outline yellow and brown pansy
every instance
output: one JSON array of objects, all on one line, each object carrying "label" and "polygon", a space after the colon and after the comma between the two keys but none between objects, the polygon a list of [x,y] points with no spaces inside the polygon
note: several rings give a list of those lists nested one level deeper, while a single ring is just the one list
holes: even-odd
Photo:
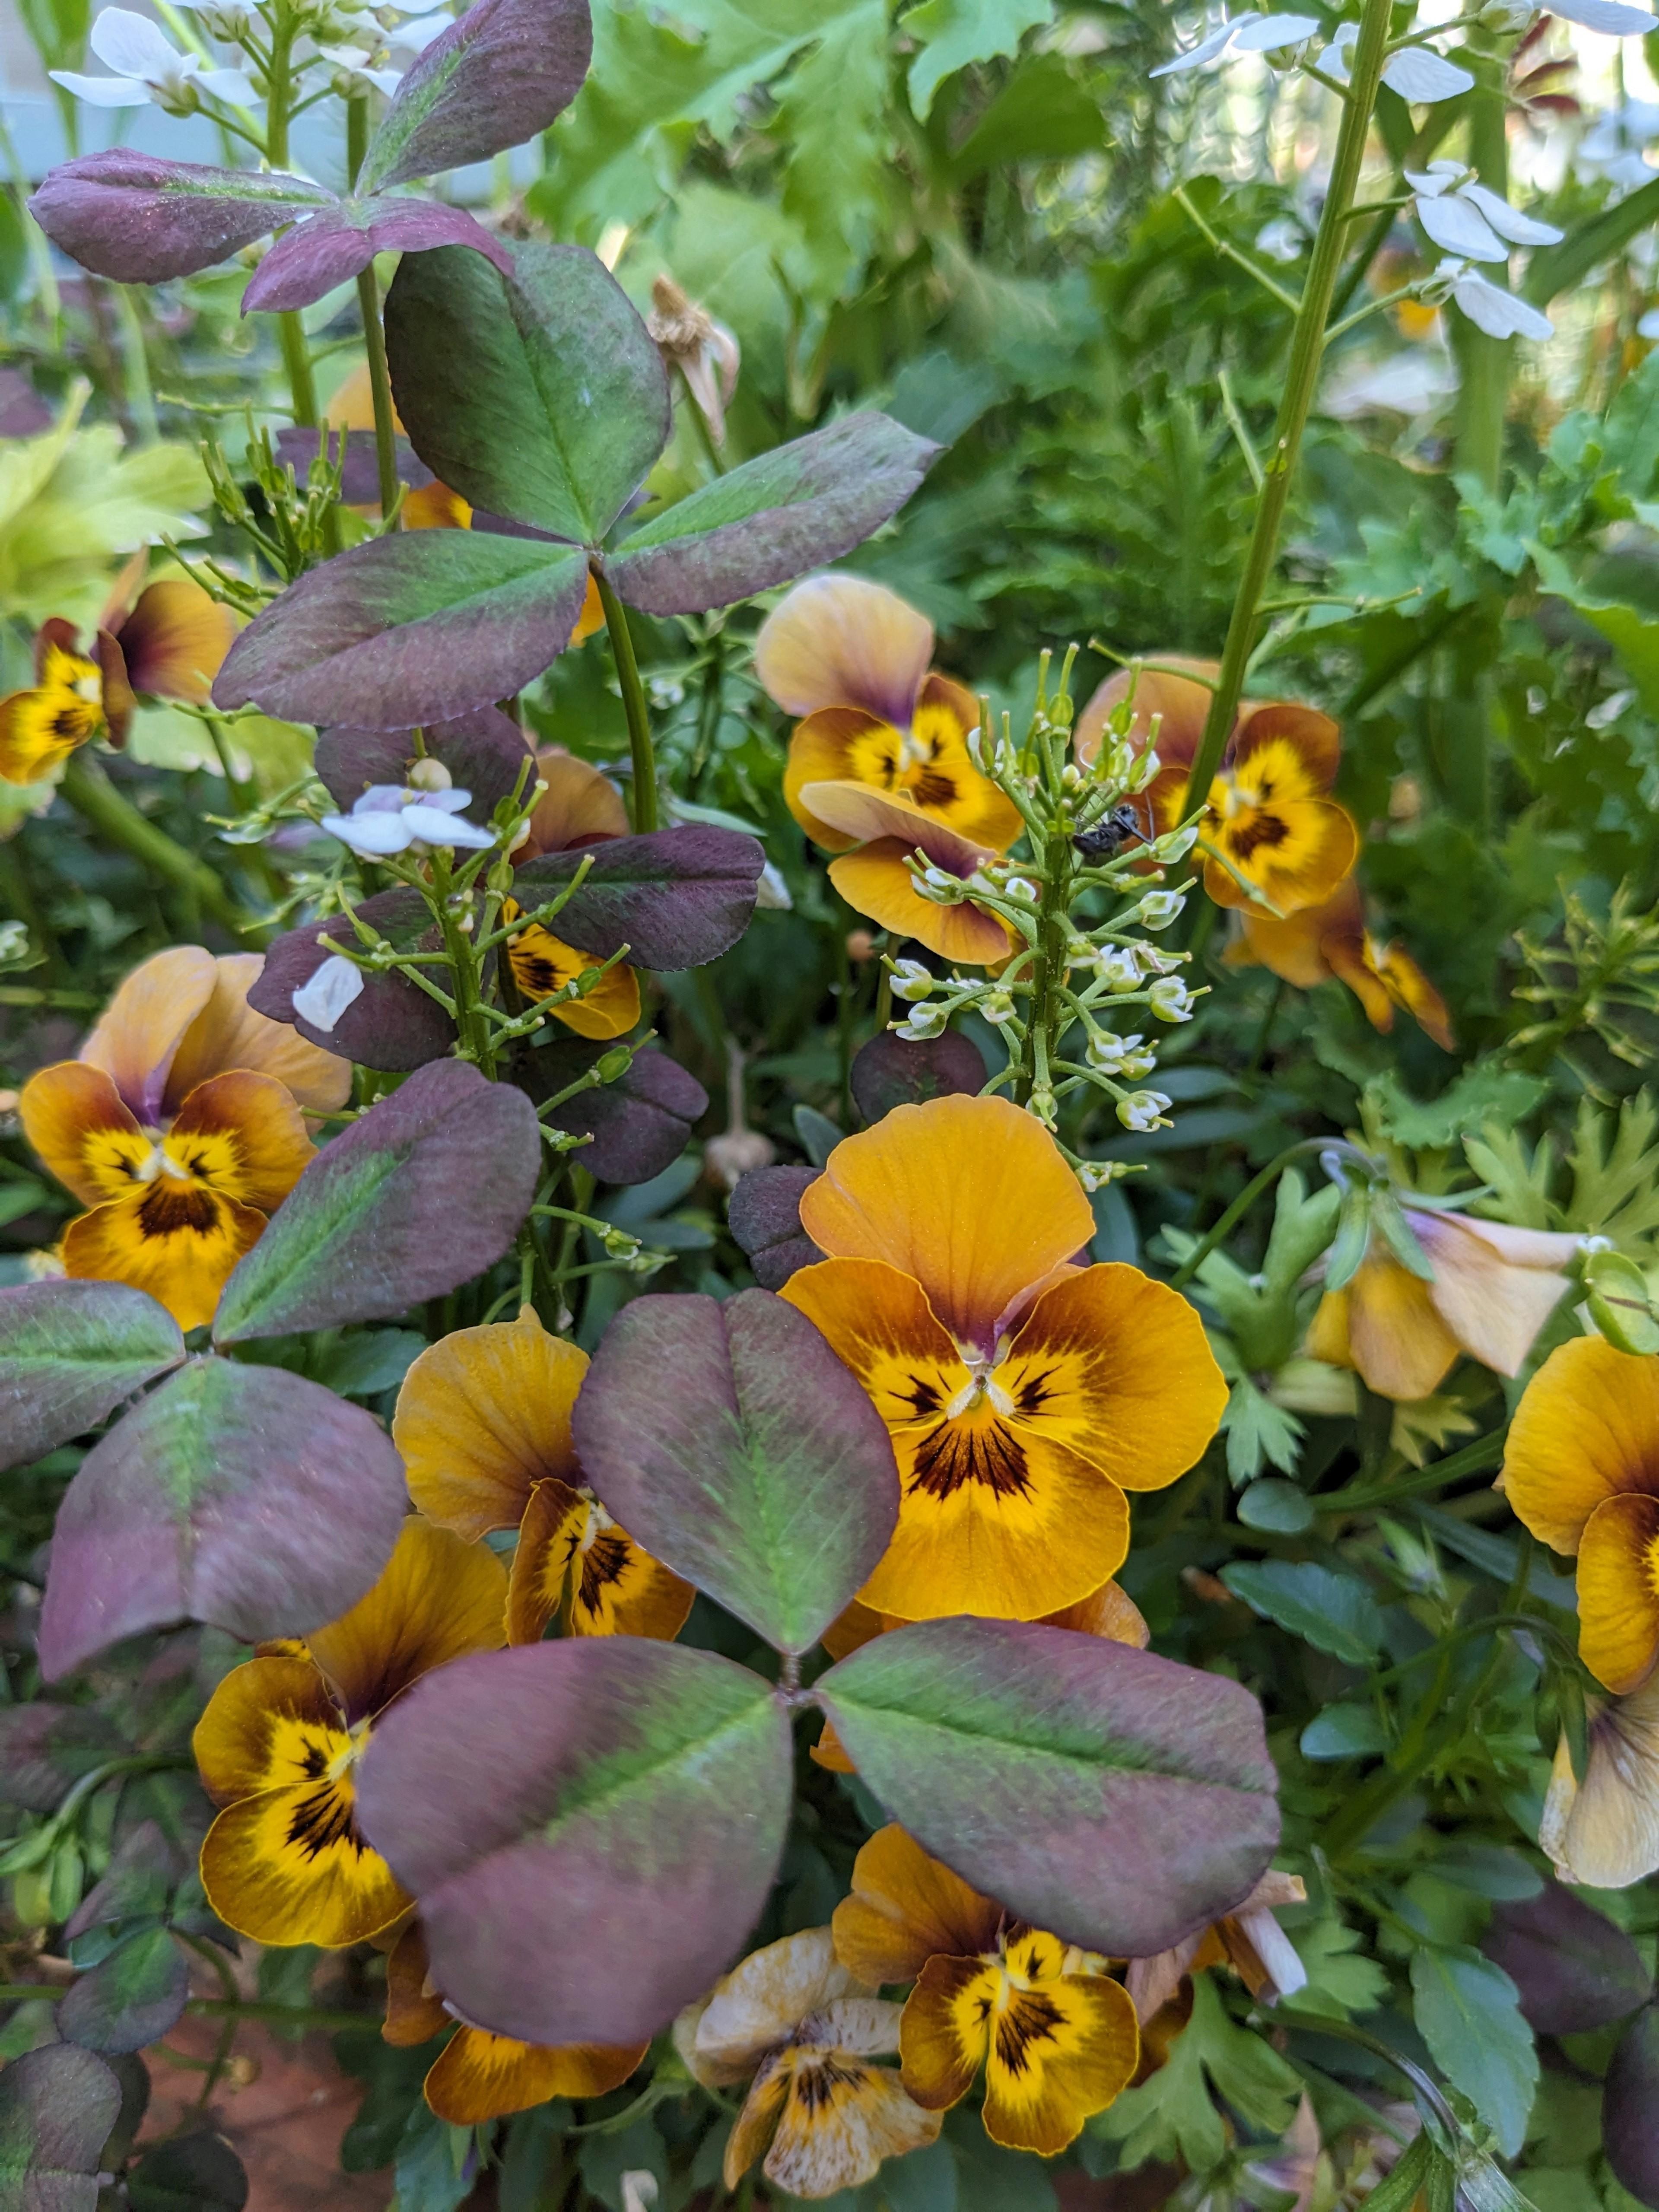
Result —
[{"label": "yellow and brown pansy", "polygon": [[838,1958],[848,1970],[874,1985],[914,1981],[900,2025],[901,2075],[907,2091],[922,2107],[940,2112],[961,2100],[983,2068],[985,2130],[1003,2146],[1054,2155],[1074,2140],[1088,2117],[1109,2106],[1133,2077],[1139,2052],[1135,2008],[1122,1986],[1107,1976],[1104,1961],[1042,1931],[1024,1928],[924,1851],[902,1827],[883,1828],[863,1846],[854,1866],[852,1893],[836,1910],[832,1929]]},{"label": "yellow and brown pansy", "polygon": [[264,1944],[341,1947],[365,1939],[393,1923],[410,1904],[385,1860],[364,1842],[356,1827],[354,1771],[376,1720],[422,1674],[467,1654],[501,1646],[507,1571],[490,1552],[411,1516],[380,1580],[355,1608],[303,1642],[303,1654],[259,1655],[225,1676],[199,1722],[191,1741],[204,1788],[222,1809],[202,1846],[201,1877],[215,1912],[238,1932]]},{"label": "yellow and brown pansy", "polygon": [[830,1257],[794,1274],[781,1293],[816,1323],[863,1384],[890,1428],[901,1473],[901,1514],[892,1543],[860,1596],[871,1609],[913,1620],[959,1612],[1036,1620],[1088,1598],[1116,1572],[1129,1541],[1127,1491],[1161,1488],[1188,1470],[1216,1431],[1227,1391],[1192,1307],[1131,1267],[1075,1264],[1093,1233],[1091,1206],[1048,1133],[1029,1115],[999,1098],[953,1097],[896,1109],[872,1129],[842,1143],[800,1202],[803,1230]]},{"label": "yellow and brown pansy", "polygon": [[[564,942],[543,926],[532,923],[516,929],[506,948],[514,984],[520,995],[532,1006],[550,999],[578,977],[605,964],[599,959]],[[624,1035],[636,1025],[641,1017],[641,996],[636,973],[623,963],[609,969],[586,994],[549,1007],[551,1017],[581,1036],[608,1041]],[[500,913],[502,927],[513,928],[523,912],[517,900],[504,898]]]},{"label": "yellow and brown pansy", "polygon": [[1511,1422],[1500,1483],[1514,1511],[1537,1538],[1577,1561],[1580,1656],[1601,1681],[1620,1697],[1635,1692],[1648,1680],[1659,1656],[1659,1357],[1627,1355],[1598,1337],[1583,1337],[1558,1347],[1530,1382]]},{"label": "yellow and brown pansy", "polygon": [[382,2038],[395,2047],[418,2046],[453,2026],[456,2030],[431,2066],[422,2084],[426,2102],[437,2117],[453,2125],[473,2126],[532,2107],[551,2098],[592,2099],[619,2087],[637,2068],[649,2046],[533,2045],[457,2021],[430,1978],[425,1942],[418,1920],[412,1920],[399,1936],[386,1961],[387,2008]]},{"label": "yellow and brown pansy", "polygon": [[757,2158],[768,2179],[787,2195],[817,2200],[872,2179],[884,2158],[903,2154],[938,2139],[941,2116],[921,2107],[906,2092],[897,2069],[876,2062],[898,2050],[899,2006],[882,2002],[838,1961],[828,1927],[790,1936],[751,1954],[674,2023],[674,2045],[696,2079],[709,2087],[750,2081],[749,2092],[726,2145],[723,2181],[730,2192]]},{"label": "yellow and brown pansy", "polygon": [[908,799],[859,784],[814,782],[804,786],[804,797],[842,833],[846,848],[828,868],[830,879],[850,906],[902,939],[912,939],[957,965],[995,967],[1006,963],[1018,948],[1012,932],[993,909],[968,899],[944,905],[924,896],[917,888],[909,857],[919,853],[928,868],[966,884],[998,854],[926,813]]},{"label": "yellow and brown pansy", "polygon": [[[1206,848],[1204,888],[1216,903],[1248,909],[1262,899],[1271,911],[1285,916],[1326,900],[1353,867],[1360,843],[1352,817],[1328,795],[1340,761],[1337,724],[1316,709],[1287,702],[1243,702],[1200,818],[1200,836]],[[1216,664],[1164,656],[1159,667],[1121,671],[1101,684],[1079,719],[1074,745],[1079,762],[1094,761],[1109,715],[1133,692],[1131,744],[1139,750],[1155,750],[1160,766],[1143,799],[1154,836],[1177,828],[1197,804],[1188,787],[1218,669]]]},{"label": "yellow and brown pansy", "polygon": [[1235,915],[1236,931],[1223,956],[1231,966],[1260,965],[1299,988],[1309,989],[1327,980],[1338,979],[1355,994],[1373,1028],[1385,1033],[1392,1030],[1396,1006],[1407,1012],[1444,1051],[1453,1050],[1455,1040],[1445,1001],[1418,963],[1398,940],[1379,940],[1367,927],[1359,888],[1350,876],[1323,902],[1279,919],[1249,907]]},{"label": "yellow and brown pansy", "polygon": [[538,1641],[555,1623],[563,1635],[632,1634],[672,1641],[689,1614],[695,1592],[618,1528],[584,1483],[571,1432],[571,1411],[589,1363],[585,1352],[545,1330],[532,1306],[526,1305],[516,1321],[455,1332],[424,1351],[409,1368],[400,1391],[392,1427],[415,1504],[428,1518],[471,1540],[504,1527],[520,1531],[507,1601],[507,1638],[514,1644]]},{"label": "yellow and brown pansy", "polygon": [[1564,1270],[1579,1248],[1574,1236],[1534,1231],[1404,1205],[1401,1212],[1435,1271],[1431,1283],[1407,1269],[1380,1237],[1374,1237],[1358,1273],[1342,1290],[1325,1293],[1309,1330],[1305,1351],[1317,1360],[1359,1372],[1370,1391],[1400,1402],[1431,1395],[1462,1353],[1506,1376],[1517,1374],[1540,1331],[1569,1286]]}]

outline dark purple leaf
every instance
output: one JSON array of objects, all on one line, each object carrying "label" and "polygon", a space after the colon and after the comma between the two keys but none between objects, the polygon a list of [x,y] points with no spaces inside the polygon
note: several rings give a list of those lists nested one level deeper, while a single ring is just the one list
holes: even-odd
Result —
[{"label": "dark purple leaf", "polygon": [[111,2055],[136,2052],[164,2036],[183,2014],[189,1991],[185,1960],[173,1936],[163,1927],[137,1933],[121,1943],[74,1984],[58,2005],[57,2024],[64,2041]]},{"label": "dark purple leaf", "polygon": [[0,1709],[0,1803],[43,1814],[55,1811],[76,1781],[126,1748],[108,1718],[95,1708],[36,1701]]},{"label": "dark purple leaf", "polygon": [[754,1169],[740,1177],[728,1201],[728,1221],[733,1237],[750,1259],[757,1282],[766,1290],[776,1292],[795,1271],[824,1259],[824,1254],[805,1234],[800,1224],[799,1202],[805,1189],[817,1179],[820,1170],[811,1167],[787,1165]]},{"label": "dark purple leaf", "polygon": [[958,1619],[921,1621],[875,1638],[822,1676],[814,1692],[865,1785],[928,1851],[1030,1923],[1110,1957],[1146,1957],[1168,1949],[1237,1905],[1264,1873],[1279,1838],[1279,1816],[1261,1707],[1242,1686],[1113,1641],[1037,1623]]},{"label": "dark purple leaf", "polygon": [[168,1313],[145,1292],[112,1282],[50,1279],[0,1288],[0,1468],[22,1464],[101,1424],[118,1405],[150,1381],[180,1364],[185,1356],[184,1340]]},{"label": "dark purple leaf", "polygon": [[[341,459],[341,441],[345,442],[341,497],[348,505],[378,505],[380,497],[377,442],[374,431],[330,432],[329,459],[337,464]],[[322,443],[322,433],[315,428],[290,425],[277,429],[274,445],[278,463],[294,468],[298,483],[303,484]],[[396,440],[398,479],[411,489],[422,489],[434,481],[431,471],[416,458],[408,440],[399,435]]]},{"label": "dark purple leaf", "polygon": [[121,2089],[114,2072],[96,2056],[71,2044],[47,2045],[12,2060],[0,2070],[0,2189],[9,2212],[96,2212],[100,2154],[121,2108]]},{"label": "dark purple leaf", "polygon": [[397,534],[353,548],[301,577],[237,636],[215,685],[215,701],[223,708],[254,702],[271,715],[306,722],[398,730],[454,719],[519,691],[546,669],[568,644],[586,594],[586,558],[574,549],[471,531],[439,529]]},{"label": "dark purple leaf", "polygon": [[752,915],[765,854],[757,841],[737,831],[706,825],[687,825],[538,857],[516,872],[515,896],[526,909],[551,896],[587,863],[581,884],[549,926],[562,940],[604,959],[626,947],[632,965],[671,971],[702,965],[718,957],[742,937]]},{"label": "dark purple leaf", "polygon": [[477,0],[459,20],[426,46],[404,76],[370,144],[358,179],[361,191],[377,191],[405,181],[484,160],[538,136],[562,113],[580,87],[591,61],[592,38],[587,0]]},{"label": "dark purple leaf", "polygon": [[434,1980],[466,2020],[533,2043],[621,2045],[651,2038],[729,1965],[762,1912],[781,1855],[790,1802],[791,1752],[788,1717],[767,1684],[748,1670],[705,1651],[632,1637],[566,1638],[460,1660],[427,1675],[379,1722],[357,1775],[357,1814],[365,1833],[418,1899]]},{"label": "dark purple leaf", "polygon": [[754,1289],[720,1302],[704,1295],[647,1296],[628,1305],[613,1319],[587,1372],[573,1414],[573,1431],[586,1478],[606,1508],[650,1552],[786,1653],[808,1650],[866,1581],[890,1540],[900,1502],[896,1469],[888,1431],[869,1397],[812,1322],[769,1292]]},{"label": "dark purple leaf", "polygon": [[38,1643],[43,1675],[53,1681],[122,1638],[194,1619],[250,1641],[304,1634],[335,1619],[370,1589],[391,1556],[405,1504],[402,1463],[381,1426],[367,1413],[295,1374],[212,1358],[193,1359],[112,1430],[85,1459],[58,1508]]},{"label": "dark purple leaf", "polygon": [[935,1097],[958,1094],[978,1095],[988,1073],[978,1048],[962,1033],[948,1030],[936,1038],[911,1042],[885,1031],[870,1039],[854,1056],[849,1077],[854,1101],[865,1122],[873,1125],[899,1104],[922,1104]]},{"label": "dark purple leaf", "polygon": [[633,532],[606,558],[607,574],[619,597],[653,615],[691,613],[728,605],[833,561],[858,545],[897,511],[918,487],[939,447],[878,413],[861,413],[766,453],[715,480]]},{"label": "dark purple leaf", "polygon": [[[412,1070],[448,1054],[457,1040],[454,1024],[441,1006],[404,975],[390,972],[365,974],[363,991],[327,1033],[294,1014],[293,997],[331,955],[319,941],[325,936],[346,945],[356,941],[350,923],[342,915],[285,933],[267,949],[263,971],[247,996],[253,1011],[295,1027],[308,1041],[370,1068],[394,1072]],[[401,885],[362,902],[356,910],[362,919],[401,951],[437,950],[441,936],[420,892]]]},{"label": "dark purple leaf", "polygon": [[71,1942],[94,1926],[112,1925],[136,1917],[158,1917],[165,1912],[168,1898],[185,1869],[183,1857],[155,1820],[145,1820],[128,1832],[112,1854],[104,1875],[85,1897],[63,1930],[64,1942]]},{"label": "dark purple leaf", "polygon": [[[614,1082],[583,1089],[542,1116],[546,1127],[591,1138],[575,1157],[601,1183],[629,1184],[649,1181],[681,1157],[693,1127],[708,1109],[708,1095],[697,1080],[665,1053],[650,1048],[636,1052],[625,1073]],[[520,1062],[514,1079],[538,1102],[555,1097],[577,1081],[615,1048],[611,1043],[570,1038],[527,1054]]]},{"label": "dark purple leaf", "polygon": [[[533,764],[533,753],[521,728],[497,707],[486,707],[448,722],[426,725],[422,732],[424,752],[447,769],[454,786],[471,793],[468,817],[487,824],[499,802],[513,793],[526,762]],[[342,809],[347,809],[372,785],[403,784],[416,757],[411,733],[334,727],[319,734],[313,759],[316,772]]]},{"label": "dark purple leaf", "polygon": [[319,185],[294,177],[172,161],[122,147],[73,159],[50,172],[27,204],[47,236],[75,260],[99,275],[131,283],[151,283],[189,274],[223,259],[277,227],[334,204],[335,195]]},{"label": "dark purple leaf", "polygon": [[576,543],[597,544],[667,442],[671,416],[667,378],[660,354],[625,293],[587,248],[532,242],[516,247],[511,281],[505,282],[474,257],[452,252],[404,259],[386,299],[385,322],[392,386],[400,416],[421,459],[474,507]]},{"label": "dark purple leaf", "polygon": [[1602,2111],[1603,2148],[1609,2165],[1619,2183],[1644,2205],[1659,2208],[1659,2006],[1650,2004],[1632,2021],[1618,2044],[1606,2075]]},{"label": "dark purple leaf", "polygon": [[322,1149],[227,1283],[215,1322],[216,1340],[227,1343],[397,1316],[425,1299],[447,1293],[494,1264],[508,1249],[533,1200],[542,1146],[534,1109],[521,1091],[490,1082],[467,1062],[441,1060],[423,1067]]},{"label": "dark purple leaf", "polygon": [[183,2136],[165,2138],[146,2148],[127,2178],[127,2199],[131,2212],[242,2212],[251,2195],[248,2177],[235,2150],[224,2137],[204,2128]]},{"label": "dark purple leaf", "polygon": [[264,257],[243,295],[242,312],[287,312],[309,306],[368,267],[377,253],[397,251],[413,257],[443,246],[471,248],[506,274],[513,268],[512,258],[506,247],[463,210],[428,200],[374,198],[336,203],[285,234]]},{"label": "dark purple leaf", "polygon": [[1652,1979],[1628,1935],[1568,1889],[1552,1881],[1535,1897],[1496,1904],[1481,1948],[1516,1984],[1522,2014],[1535,2033],[1554,2035],[1583,2033],[1611,2026],[1648,2002],[1654,1994]]}]

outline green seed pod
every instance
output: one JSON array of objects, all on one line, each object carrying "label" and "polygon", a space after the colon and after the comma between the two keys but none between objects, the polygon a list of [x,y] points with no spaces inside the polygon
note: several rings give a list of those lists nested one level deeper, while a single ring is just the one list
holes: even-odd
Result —
[{"label": "green seed pod", "polygon": [[1599,1333],[1617,1349],[1636,1356],[1659,1352],[1659,1322],[1644,1276],[1633,1261],[1613,1250],[1589,1254],[1584,1261],[1583,1273],[1590,1317]]}]

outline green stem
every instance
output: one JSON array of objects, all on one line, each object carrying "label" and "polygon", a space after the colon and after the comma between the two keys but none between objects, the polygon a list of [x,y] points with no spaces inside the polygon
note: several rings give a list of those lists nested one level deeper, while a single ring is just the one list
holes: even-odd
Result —
[{"label": "green stem", "polygon": [[595,568],[593,574],[610,635],[629,736],[632,766],[631,811],[635,831],[646,834],[658,828],[656,769],[646,700],[625,611],[602,572]]},{"label": "green stem", "polygon": [[128,853],[176,890],[199,902],[204,908],[234,935],[255,939],[261,933],[261,926],[242,912],[214,872],[139,812],[112,784],[100,766],[82,751],[70,756],[60,787],[63,796],[98,834]]},{"label": "green stem", "polygon": [[1201,800],[1207,793],[1219,767],[1243,693],[1246,670],[1256,635],[1261,601],[1277,558],[1280,531],[1323,356],[1326,327],[1386,56],[1391,0],[1365,0],[1334,165],[1294,330],[1285,381],[1243,578],[1233,605],[1219,676],[1188,788]]},{"label": "green stem", "polygon": [[[383,520],[392,514],[398,494],[396,440],[388,365],[373,261],[356,277],[356,288],[363,331],[373,405],[380,505]],[[357,96],[347,102],[347,160],[349,181],[355,188],[368,143],[368,103],[366,96]]]},{"label": "green stem", "polygon": [[453,911],[451,895],[453,878],[450,860],[442,850],[434,848],[432,854],[432,898],[439,915],[445,953],[452,976],[455,1018],[460,1036],[461,1056],[471,1060],[489,1079],[495,1079],[495,1054],[489,1024],[482,1010],[479,990],[478,955],[471,933],[460,928],[460,917]]},{"label": "green stem", "polygon": [[1286,1166],[1301,1155],[1331,1149],[1332,1139],[1320,1138],[1300,1140],[1285,1150],[1254,1176],[1170,1278],[1170,1287],[1179,1291],[1190,1280],[1202,1263],[1237,1224],[1257,1200],[1270,1187]]},{"label": "green stem", "polygon": [[1507,1431],[1507,1424],[1455,1453],[1415,1469],[1407,1469],[1387,1480],[1363,1480],[1328,1494],[1315,1494],[1310,1500],[1318,1514],[1359,1512],[1439,1489],[1466,1475],[1485,1471],[1500,1454]]},{"label": "green stem", "polygon": [[1030,1106],[1039,1094],[1052,1101],[1051,1059],[1057,1055],[1060,1036],[1073,1017],[1062,994],[1066,969],[1066,924],[1071,901],[1073,848],[1066,827],[1060,827],[1045,841],[1036,943],[1031,965],[1031,986],[1024,1065],[1016,1082],[1018,1103]]}]

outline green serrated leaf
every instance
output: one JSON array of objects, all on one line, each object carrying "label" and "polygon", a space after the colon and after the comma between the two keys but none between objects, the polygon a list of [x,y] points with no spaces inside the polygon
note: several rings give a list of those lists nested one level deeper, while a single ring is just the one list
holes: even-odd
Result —
[{"label": "green serrated leaf", "polygon": [[1508,2157],[1519,2154],[1538,2078],[1538,2064],[1533,2034],[1519,2009],[1518,1994],[1510,1977],[1480,1953],[1466,1948],[1424,1945],[1413,1954],[1411,1970],[1416,2023],[1437,2066],[1470,2100]]},{"label": "green serrated leaf", "polygon": [[1374,1663],[1382,1645],[1383,1625],[1381,1612],[1368,1586],[1352,1576],[1308,1561],[1273,1560],[1233,1564],[1223,1569],[1221,1577],[1228,1589],[1266,1618],[1347,1664],[1363,1667]]}]

